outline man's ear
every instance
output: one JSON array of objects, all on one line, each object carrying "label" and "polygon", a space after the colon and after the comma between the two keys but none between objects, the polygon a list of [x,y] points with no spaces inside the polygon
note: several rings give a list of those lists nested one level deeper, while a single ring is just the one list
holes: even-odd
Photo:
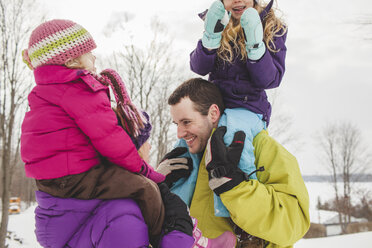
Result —
[{"label": "man's ear", "polygon": [[208,114],[211,119],[213,123],[217,123],[218,122],[221,115],[219,108],[216,104],[212,104],[209,109]]}]

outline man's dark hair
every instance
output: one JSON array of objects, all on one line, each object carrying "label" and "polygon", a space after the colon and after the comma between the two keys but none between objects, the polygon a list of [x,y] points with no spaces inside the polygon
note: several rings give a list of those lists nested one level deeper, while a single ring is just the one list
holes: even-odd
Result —
[{"label": "man's dark hair", "polygon": [[217,86],[212,83],[212,82],[205,80],[201,78],[193,78],[186,81],[176,88],[176,90],[172,93],[168,99],[168,105],[175,105],[180,102],[182,98],[189,97],[194,104],[195,110],[199,112],[203,115],[207,115],[210,107],[212,104],[216,104],[219,108],[222,115],[225,107],[223,101],[222,96]]}]

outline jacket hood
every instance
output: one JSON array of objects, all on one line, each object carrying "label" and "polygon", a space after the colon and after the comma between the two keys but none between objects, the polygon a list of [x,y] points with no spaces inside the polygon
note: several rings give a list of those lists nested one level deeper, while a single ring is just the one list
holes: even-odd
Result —
[{"label": "jacket hood", "polygon": [[76,80],[77,79],[85,75],[91,74],[88,72],[90,71],[79,69],[71,69],[64,66],[58,65],[46,65],[36,68],[34,71],[34,75],[36,83],[37,84],[48,84],[52,82],[53,83],[63,83]]}]

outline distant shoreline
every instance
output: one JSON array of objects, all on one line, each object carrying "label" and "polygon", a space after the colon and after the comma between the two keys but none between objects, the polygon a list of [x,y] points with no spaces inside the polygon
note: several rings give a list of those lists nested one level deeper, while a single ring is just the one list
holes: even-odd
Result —
[{"label": "distant shoreline", "polygon": [[[332,182],[332,176],[330,175],[303,175],[303,178],[305,182]],[[352,182],[372,182],[372,174],[355,174],[353,175],[352,176]],[[338,182],[342,182],[342,176],[340,175],[338,175],[337,180]]]}]

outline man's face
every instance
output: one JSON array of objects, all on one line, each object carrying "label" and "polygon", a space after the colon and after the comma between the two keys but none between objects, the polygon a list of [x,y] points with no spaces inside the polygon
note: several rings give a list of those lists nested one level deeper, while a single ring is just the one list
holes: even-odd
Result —
[{"label": "man's face", "polygon": [[170,110],[173,121],[177,126],[177,137],[185,140],[189,148],[190,153],[194,153],[192,154],[203,152],[207,144],[207,142],[211,134],[212,129],[217,125],[210,113],[207,115],[202,115],[194,109],[194,103],[188,98],[190,97],[186,97],[181,99],[181,101],[175,105],[171,105]]}]

